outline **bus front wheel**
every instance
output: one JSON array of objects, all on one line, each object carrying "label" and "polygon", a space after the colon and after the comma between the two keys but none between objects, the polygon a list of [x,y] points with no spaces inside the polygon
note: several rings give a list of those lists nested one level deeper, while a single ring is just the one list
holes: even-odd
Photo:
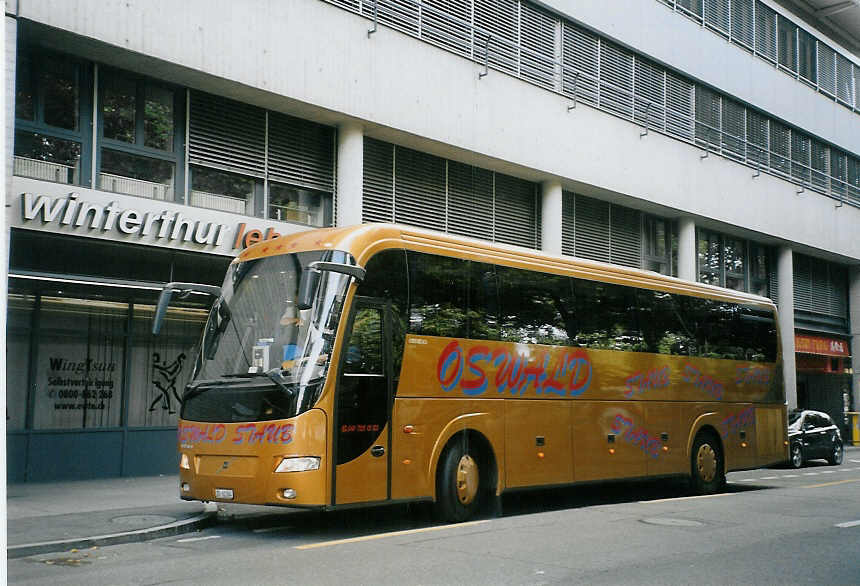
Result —
[{"label": "bus front wheel", "polygon": [[485,478],[482,468],[485,461],[480,457],[480,453],[464,437],[456,440],[448,446],[440,459],[437,477],[437,489],[436,510],[437,516],[440,520],[453,523],[465,521],[474,515],[481,505],[483,494],[487,492],[484,486]]},{"label": "bus front wheel", "polygon": [[726,483],[722,447],[714,434],[705,431],[699,433],[694,441],[691,456],[691,488],[695,494],[713,494],[722,491]]}]

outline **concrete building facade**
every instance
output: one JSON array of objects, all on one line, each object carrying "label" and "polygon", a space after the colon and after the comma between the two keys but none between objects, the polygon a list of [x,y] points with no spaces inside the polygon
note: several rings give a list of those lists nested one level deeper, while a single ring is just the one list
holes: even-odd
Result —
[{"label": "concrete building facade", "polygon": [[193,347],[206,313],[205,299],[187,299],[168,319],[165,336],[155,339],[146,331],[159,286],[170,280],[218,283],[229,259],[250,243],[308,228],[376,221],[396,222],[656,271],[769,296],[779,306],[788,406],[818,408],[843,421],[843,412],[860,410],[860,60],[852,50],[858,38],[839,36],[769,0],[683,2],[638,0],[632,2],[493,0],[345,0],[126,2],[6,0],[7,214],[9,249],[7,438],[10,481],[157,473],[175,468],[175,425],[179,394],[193,363]]}]

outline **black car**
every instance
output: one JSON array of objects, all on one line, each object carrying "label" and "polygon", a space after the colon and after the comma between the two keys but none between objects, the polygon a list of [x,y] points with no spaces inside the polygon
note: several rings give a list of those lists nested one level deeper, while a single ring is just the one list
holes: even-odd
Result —
[{"label": "black car", "polygon": [[795,468],[800,468],[806,461],[814,459],[826,459],[830,465],[838,465],[842,463],[844,453],[841,435],[838,428],[827,413],[809,410],[796,410],[789,414],[788,434],[790,443],[790,465]]}]

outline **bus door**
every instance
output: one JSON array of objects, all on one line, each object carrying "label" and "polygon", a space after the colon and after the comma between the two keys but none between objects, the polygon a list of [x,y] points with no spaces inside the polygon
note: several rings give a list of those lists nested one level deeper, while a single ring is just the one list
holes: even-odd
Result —
[{"label": "bus door", "polygon": [[381,501],[390,497],[389,469],[390,433],[389,426],[392,390],[390,347],[391,343],[389,310],[385,300],[356,296],[353,301],[347,336],[341,354],[341,365],[335,402],[334,459],[336,464],[334,474],[332,504]]}]

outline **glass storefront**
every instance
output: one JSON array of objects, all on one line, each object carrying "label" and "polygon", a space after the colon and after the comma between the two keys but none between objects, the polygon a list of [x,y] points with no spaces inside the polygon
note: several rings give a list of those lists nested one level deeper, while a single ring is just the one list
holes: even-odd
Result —
[{"label": "glass storefront", "polygon": [[175,280],[220,284],[229,261],[228,257],[14,230],[11,237],[6,366],[7,388],[7,482],[38,481],[167,473],[175,469],[175,433],[182,392],[190,377],[210,298],[196,295],[176,302],[169,309],[161,333],[153,337],[151,330],[159,283]]},{"label": "glass storefront", "polygon": [[[206,317],[206,307],[174,307],[169,310],[161,334],[157,337],[150,334],[154,305],[55,295],[32,295],[12,293],[9,298],[9,334],[7,340],[7,426],[9,430],[76,430],[127,427],[172,427],[176,425],[180,395],[190,376],[195,348]],[[27,397],[28,382],[32,378],[33,397]],[[28,414],[28,400],[33,407]]]}]

